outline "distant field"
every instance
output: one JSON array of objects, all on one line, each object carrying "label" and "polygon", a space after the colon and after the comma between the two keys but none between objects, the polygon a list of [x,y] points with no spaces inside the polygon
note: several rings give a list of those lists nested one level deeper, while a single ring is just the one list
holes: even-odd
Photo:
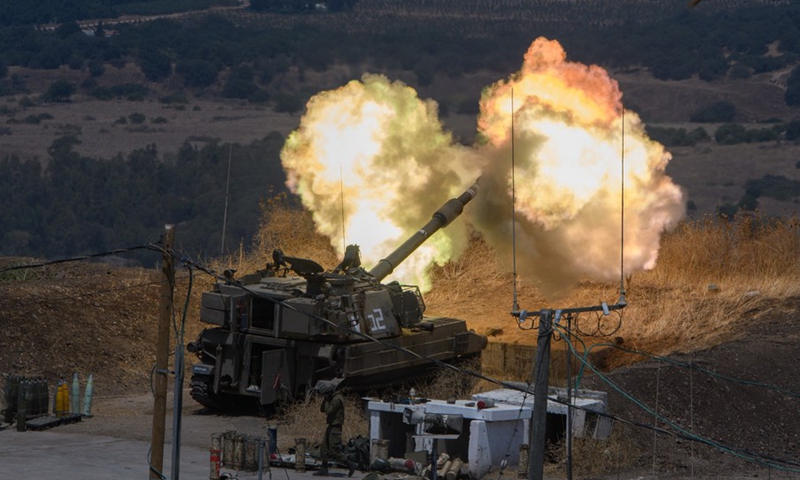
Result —
[{"label": "distant field", "polygon": [[[110,158],[119,153],[125,155],[135,149],[155,143],[160,153],[174,152],[188,139],[197,144],[209,141],[230,142],[245,144],[262,138],[272,131],[277,131],[285,135],[297,126],[299,118],[286,114],[278,114],[266,107],[257,107],[230,102],[203,100],[194,100],[188,105],[165,105],[153,100],[133,102],[121,100],[103,101],[93,100],[76,100],[68,104],[49,104],[26,109],[23,117],[45,113],[54,117],[37,125],[25,124],[6,125],[13,132],[9,135],[0,135],[0,150],[4,155],[15,154],[25,157],[36,156],[41,159],[47,158],[47,147],[58,137],[65,134],[75,134],[82,143],[75,148],[78,152],[91,157]],[[126,118],[133,113],[143,114],[147,119],[141,124],[133,124]],[[125,118],[127,123],[119,123],[120,118]]]},{"label": "distant field", "polygon": [[[155,143],[161,155],[175,152],[187,139],[198,145],[208,141],[249,143],[275,131],[285,135],[297,127],[301,116],[275,113],[269,107],[206,96],[188,97],[189,104],[162,104],[156,98],[174,90],[156,91],[143,101],[102,101],[76,94],[73,102],[61,104],[39,104],[26,108],[19,106],[20,97],[0,99],[0,124],[9,134],[0,135],[0,152],[4,155],[16,154],[22,157],[47,158],[47,148],[59,135],[74,134],[82,143],[75,148],[84,156],[107,158]],[[687,119],[697,109],[719,100],[729,100],[737,106],[739,120],[749,128],[761,127],[756,121],[776,117],[786,122],[800,117],[800,109],[784,105],[782,84],[788,71],[765,74],[738,81],[703,82],[695,79],[667,82],[654,80],[646,71],[609,73],[619,81],[626,107],[640,113],[647,124],[691,130],[701,125],[712,137],[718,125],[688,123]],[[719,205],[738,202],[744,192],[746,181],[770,174],[800,181],[800,170],[795,166],[800,158],[800,146],[790,143],[767,143],[720,146],[711,141],[692,147],[671,148],[674,158],[666,171],[687,191],[699,214],[712,214]],[[429,87],[419,88],[419,96],[447,103],[462,98],[478,100],[483,87],[502,78],[495,73],[482,72],[454,79],[439,75]],[[360,77],[370,68],[363,66],[338,66],[331,72],[310,75],[307,81],[321,91]],[[14,70],[24,77],[34,100],[55,79],[71,72],[67,69],[55,71]],[[475,135],[475,116],[450,114],[443,118],[443,123],[463,143],[472,143]],[[130,65],[121,70],[110,68],[102,78],[105,83],[141,82],[141,73]],[[761,211],[772,214],[800,214],[800,205],[792,202],[780,202],[762,198],[759,202]],[[135,113],[144,114],[145,120],[142,124],[120,123],[120,119]],[[414,85],[414,76],[404,72],[394,72],[389,76]],[[44,114],[53,117],[38,124],[25,123],[24,118]]]},{"label": "distant field", "polygon": [[[575,28],[618,26],[633,23],[649,23],[679,16],[688,10],[687,1],[680,0],[444,0],[363,0],[356,3],[353,11],[330,15],[296,16],[253,12],[246,9],[229,13],[242,21],[263,22],[265,17],[275,26],[288,27],[299,24],[311,25],[326,30],[373,32],[413,32],[432,29],[449,34],[459,34],[469,37],[489,37],[495,35],[527,33],[554,26]],[[790,0],[706,0],[693,9],[704,14],[719,14],[747,7],[770,6],[789,4]]]}]

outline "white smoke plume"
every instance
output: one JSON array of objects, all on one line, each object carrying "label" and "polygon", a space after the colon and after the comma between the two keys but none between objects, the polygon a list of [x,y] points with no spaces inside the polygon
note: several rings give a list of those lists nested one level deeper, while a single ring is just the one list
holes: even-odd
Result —
[{"label": "white smoke plume", "polygon": [[[281,154],[290,189],[300,195],[305,206],[312,211],[319,232],[329,237],[339,254],[343,254],[343,230],[346,243],[360,245],[363,264],[370,268],[430,219],[432,213],[448,199],[459,194],[476,180],[482,166],[473,151],[455,144],[450,133],[443,130],[437,115],[437,104],[430,100],[421,100],[413,89],[399,81],[391,82],[383,76],[367,74],[359,81],[352,81],[339,89],[320,93],[311,99],[298,129],[289,135]],[[433,236],[394,272],[393,278],[427,287],[426,267],[435,262],[443,263],[464,249],[467,236],[464,222],[457,222]]]},{"label": "white smoke plume", "polygon": [[[624,173],[622,167],[623,110],[618,85],[602,68],[567,61],[565,52],[558,42],[539,38],[528,48],[521,71],[485,89],[478,121],[481,145],[474,148],[458,146],[440,124],[435,101],[420,99],[412,88],[377,75],[367,75],[338,89],[317,94],[310,101],[298,129],[288,137],[281,155],[291,189],[300,195],[305,206],[312,211],[319,231],[328,236],[341,255],[345,241],[360,245],[365,266],[372,266],[425,223],[444,201],[462,192],[482,174],[480,192],[465,213],[496,249],[502,262],[511,265],[512,212],[516,219],[517,262],[520,275],[535,282],[544,293],[557,293],[582,278],[605,281],[619,279],[621,262],[625,273],[654,268],[661,232],[677,222],[685,211],[681,190],[663,173],[670,156],[661,145],[648,138],[636,113],[624,112]],[[461,252],[469,233],[461,220],[438,232],[396,271],[392,278],[429,287],[424,270],[433,262],[443,263]],[[516,204],[512,211],[512,180],[516,186]],[[624,180],[624,225],[621,218]]]}]

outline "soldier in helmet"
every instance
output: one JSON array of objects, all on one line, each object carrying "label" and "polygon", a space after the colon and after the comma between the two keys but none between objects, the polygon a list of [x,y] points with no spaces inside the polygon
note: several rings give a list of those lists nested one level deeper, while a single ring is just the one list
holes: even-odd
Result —
[{"label": "soldier in helmet", "polygon": [[352,476],[358,464],[349,460],[344,454],[342,446],[342,426],[344,422],[344,398],[341,392],[337,389],[338,383],[333,381],[319,380],[315,387],[317,393],[324,398],[320,408],[321,412],[325,413],[327,426],[323,440],[320,446],[320,454],[322,462],[322,468],[312,475],[317,476],[328,476],[328,461],[332,459],[348,466],[348,476]]}]

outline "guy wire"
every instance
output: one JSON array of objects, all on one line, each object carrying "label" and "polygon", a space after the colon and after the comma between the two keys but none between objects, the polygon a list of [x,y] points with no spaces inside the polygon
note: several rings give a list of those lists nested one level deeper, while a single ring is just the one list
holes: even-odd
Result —
[{"label": "guy wire", "polygon": [[515,140],[514,119],[515,115],[514,106],[514,90],[512,86],[511,93],[511,164],[512,186],[512,259],[513,281],[513,302],[512,311],[519,311],[518,301],[517,282],[516,251],[516,241],[515,196]]},{"label": "guy wire", "polygon": [[625,200],[625,116],[625,112],[624,105],[622,105],[621,112],[621,201],[620,224],[620,234],[621,238],[620,243],[620,296],[624,298],[625,294],[624,273],[624,222]]}]

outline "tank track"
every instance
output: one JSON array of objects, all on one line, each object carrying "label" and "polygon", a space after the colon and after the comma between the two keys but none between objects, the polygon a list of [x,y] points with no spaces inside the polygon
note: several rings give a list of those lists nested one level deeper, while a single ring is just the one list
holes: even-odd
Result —
[{"label": "tank track", "polygon": [[190,396],[201,405],[212,410],[220,410],[230,406],[225,402],[220,400],[218,396],[213,394],[208,375],[192,375],[190,386]]}]

